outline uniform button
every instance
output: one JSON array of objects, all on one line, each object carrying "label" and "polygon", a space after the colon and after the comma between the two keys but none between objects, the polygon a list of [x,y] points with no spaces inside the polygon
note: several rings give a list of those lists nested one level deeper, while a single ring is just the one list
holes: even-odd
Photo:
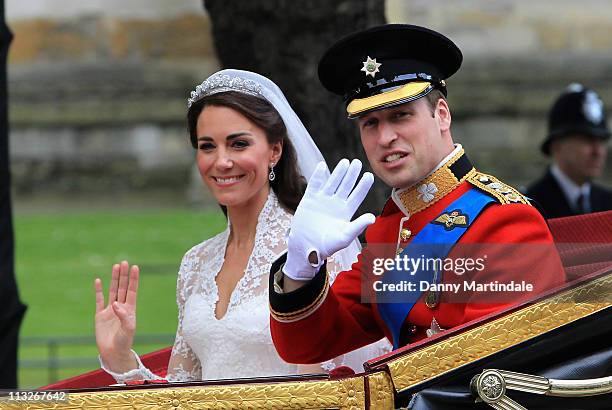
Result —
[{"label": "uniform button", "polygon": [[351,390],[348,391],[348,396],[350,397],[354,397],[355,395],[355,391],[351,389]]},{"label": "uniform button", "polygon": [[411,237],[412,233],[409,229],[402,229],[400,233],[400,236],[401,240],[405,241],[409,239]]}]

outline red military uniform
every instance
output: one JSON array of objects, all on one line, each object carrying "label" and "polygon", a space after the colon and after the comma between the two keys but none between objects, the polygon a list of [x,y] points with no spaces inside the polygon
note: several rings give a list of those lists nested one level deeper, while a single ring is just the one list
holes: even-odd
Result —
[{"label": "red military uniform", "polygon": [[[443,329],[449,329],[508,306],[517,301],[562,284],[565,276],[546,223],[537,210],[519,192],[488,175],[477,172],[467,160],[460,146],[451,158],[431,175],[407,190],[395,191],[374,223],[366,231],[366,240],[368,244],[350,271],[341,272],[330,289],[324,267],[309,283],[290,293],[283,293],[277,283],[282,277],[280,271],[285,257],[279,259],[272,267],[270,290],[271,330],[275,346],[283,359],[296,363],[308,363],[321,362],[375,341],[385,336],[391,340],[391,332],[381,316],[376,303],[364,301],[362,293],[362,279],[370,275],[371,267],[363,261],[371,244],[391,243],[394,248],[404,248],[428,224],[438,218],[447,207],[469,190],[479,189],[494,197],[496,201],[485,208],[469,226],[456,244],[508,244],[508,247],[491,248],[486,268],[477,278],[480,282],[514,280],[531,282],[534,288],[530,294],[517,293],[512,301],[507,298],[500,300],[447,302],[443,292],[439,304],[424,303],[425,293],[410,311],[402,327],[402,345],[422,339],[436,322]],[[448,256],[458,252],[456,245]],[[459,162],[464,169],[457,171]]]}]

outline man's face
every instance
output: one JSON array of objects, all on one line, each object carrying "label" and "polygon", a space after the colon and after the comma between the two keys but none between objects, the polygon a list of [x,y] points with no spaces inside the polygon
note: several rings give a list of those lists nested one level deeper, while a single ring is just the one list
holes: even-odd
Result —
[{"label": "man's face", "polygon": [[427,176],[440,161],[453,150],[453,146],[449,131],[450,123],[450,112],[446,103],[443,99],[439,99],[433,110],[425,98],[421,98],[415,101],[386,109],[374,111],[359,118],[358,122],[363,146],[373,171],[388,185],[394,188],[407,188]]},{"label": "man's face", "polygon": [[579,185],[592,179],[601,176],[605,165],[605,161],[607,153],[607,142],[598,138],[582,135],[572,135],[553,142],[551,146],[551,150],[554,160],[563,172]]}]

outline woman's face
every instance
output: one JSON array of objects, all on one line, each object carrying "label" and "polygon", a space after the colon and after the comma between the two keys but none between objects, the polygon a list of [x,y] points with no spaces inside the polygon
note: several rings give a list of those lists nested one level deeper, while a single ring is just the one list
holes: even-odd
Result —
[{"label": "woman's face", "polygon": [[281,143],[269,144],[264,130],[260,128],[240,113],[230,108],[222,106],[206,106],[200,114],[196,125],[197,137],[197,163],[202,179],[220,204],[229,207],[247,205],[251,202],[258,203],[263,197],[267,197],[269,190],[268,180],[269,166],[277,163],[281,155],[282,147]]}]

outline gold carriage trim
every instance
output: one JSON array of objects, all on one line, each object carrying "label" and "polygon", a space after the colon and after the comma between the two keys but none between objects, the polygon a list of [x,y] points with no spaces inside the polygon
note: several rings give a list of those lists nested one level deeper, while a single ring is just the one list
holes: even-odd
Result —
[{"label": "gold carriage trim", "polygon": [[384,410],[395,408],[394,403],[394,390],[390,374],[386,371],[379,371],[377,372],[368,374],[365,378],[366,389],[369,394],[369,409],[375,410],[376,409],[386,409]]},{"label": "gold carriage trim", "polygon": [[430,175],[415,185],[403,191],[397,193],[397,197],[407,211],[412,215],[423,210],[432,205],[458,187],[464,181],[477,172],[473,168],[465,175],[460,179],[457,178],[450,168],[456,161],[464,155],[464,150],[462,148],[442,166]]},{"label": "gold carriage trim", "polygon": [[516,189],[502,182],[493,176],[479,172],[474,172],[467,179],[471,184],[493,196],[502,204],[523,203],[521,204],[531,205],[528,199]]},{"label": "gold carriage trim", "polygon": [[612,271],[605,276],[514,312],[438,343],[410,353],[386,363],[391,374],[395,389],[400,392],[468,364],[486,357],[603,310],[612,306],[609,296],[612,292]]},{"label": "gold carriage trim", "polygon": [[291,312],[279,312],[273,309],[271,305],[269,307],[272,317],[279,322],[288,323],[300,320],[308,316],[318,309],[324,301],[328,293],[329,289],[329,277],[326,272],[325,282],[319,294],[312,303],[298,310]]},{"label": "gold carriage trim", "polygon": [[[225,385],[205,385],[199,386],[137,389],[109,391],[77,392],[69,393],[67,402],[48,403],[31,401],[25,402],[14,401],[8,402],[0,401],[0,409],[45,409],[50,408],[66,410],[89,409],[198,409],[205,408],[228,409],[246,408],[251,409],[261,408],[288,409],[366,409],[365,383],[363,376],[336,380],[278,382],[274,383],[266,382],[260,383]],[[384,404],[393,402],[392,390],[382,394],[376,406],[371,407],[382,409]]]}]

